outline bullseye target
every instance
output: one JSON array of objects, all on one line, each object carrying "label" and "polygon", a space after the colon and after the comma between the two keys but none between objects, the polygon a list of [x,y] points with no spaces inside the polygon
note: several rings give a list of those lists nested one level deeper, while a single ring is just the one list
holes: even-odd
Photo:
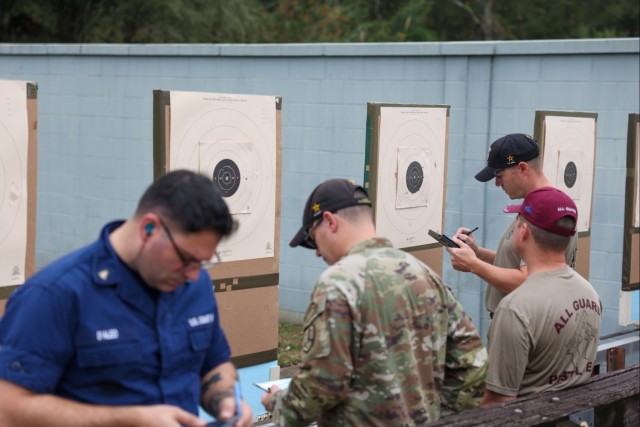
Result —
[{"label": "bullseye target", "polygon": [[560,150],[558,153],[558,166],[556,178],[556,186],[572,198],[577,203],[581,198],[581,192],[583,189],[582,175],[585,171],[583,169],[585,161],[583,152],[574,150]]},{"label": "bullseye target", "polygon": [[[412,208],[422,206],[428,206],[429,193],[430,187],[429,182],[426,176],[431,176],[432,161],[429,149],[423,146],[412,146],[410,147],[399,147],[397,151],[398,167],[396,172],[399,178],[397,179],[396,200],[395,208],[400,209]],[[400,178],[404,175],[404,179]]]},{"label": "bullseye target", "polygon": [[0,286],[16,285],[24,283],[25,277],[25,264],[27,237],[27,172],[28,128],[26,100],[26,82],[20,82],[0,81]]},{"label": "bullseye target", "polygon": [[200,158],[199,171],[211,177],[214,183],[220,190],[228,205],[232,215],[251,213],[252,209],[256,205],[258,195],[253,192],[255,188],[261,185],[259,173],[254,175],[251,171],[260,170],[260,160],[254,156],[256,152],[253,148],[253,144],[249,142],[234,142],[221,140],[223,141],[201,141],[199,145],[201,153]]},{"label": "bullseye target", "polygon": [[412,161],[408,167],[406,173],[406,177],[405,181],[406,187],[409,193],[414,194],[418,192],[422,187],[424,179],[423,165],[416,161]]},{"label": "bullseye target", "polygon": [[569,161],[566,165],[564,169],[564,183],[567,188],[573,188],[575,185],[577,177],[577,166],[573,161]]},{"label": "bullseye target", "polygon": [[233,160],[228,159],[224,159],[216,164],[212,177],[213,182],[217,185],[223,196],[227,198],[234,195],[240,185],[241,179],[240,171],[237,165]]},{"label": "bullseye target", "polygon": [[590,230],[591,205],[593,190],[593,183],[595,148],[595,118],[591,117],[557,116],[546,116],[545,121],[545,135],[543,171],[552,184],[570,196],[574,201],[578,209],[578,225],[576,229],[580,232]]},{"label": "bullseye target", "polygon": [[219,252],[223,261],[231,261],[270,257],[274,257],[276,171],[275,98],[266,96],[211,94],[184,92],[171,92],[171,131],[170,166],[171,170],[185,168],[200,172],[210,177],[221,192],[239,226],[234,234],[220,243]]},{"label": "bullseye target", "polygon": [[444,186],[444,169],[446,150],[446,108],[422,107],[398,107],[380,107],[380,122],[376,197],[375,198],[376,226],[380,234],[391,239],[395,247],[406,248],[431,243],[427,232],[429,228],[440,230],[442,225]]}]

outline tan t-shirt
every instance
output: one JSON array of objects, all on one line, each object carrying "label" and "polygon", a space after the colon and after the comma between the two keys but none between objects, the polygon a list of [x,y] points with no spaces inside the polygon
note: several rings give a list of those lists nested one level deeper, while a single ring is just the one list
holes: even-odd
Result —
[{"label": "tan t-shirt", "polygon": [[[514,219],[506,229],[500,239],[493,264],[497,267],[519,269],[521,266],[526,264],[516,252],[512,245],[512,238],[517,218],[517,214]],[[507,294],[489,284],[486,291],[485,298],[486,309],[490,312],[494,312],[500,302]],[[570,267],[575,269],[578,243],[578,234],[576,233],[571,239],[567,248],[565,261]]]},{"label": "tan t-shirt", "polygon": [[562,269],[530,275],[519,287],[504,298],[498,307],[489,331],[489,366],[487,389],[506,396],[522,396],[543,391],[564,389],[583,382],[590,377],[598,346],[601,317],[601,305],[599,297],[589,282],[567,266]]}]

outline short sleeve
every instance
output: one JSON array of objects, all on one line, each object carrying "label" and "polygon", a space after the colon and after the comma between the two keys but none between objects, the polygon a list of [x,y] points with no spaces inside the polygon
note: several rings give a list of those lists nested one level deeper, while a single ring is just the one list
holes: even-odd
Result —
[{"label": "short sleeve", "polygon": [[15,292],[8,301],[4,317],[0,321],[0,378],[37,393],[49,393],[54,391],[65,367],[73,356],[72,313],[74,311],[69,298],[63,298],[61,292],[56,292],[47,287],[35,283],[24,285]]},{"label": "short sleeve", "polygon": [[528,356],[531,343],[530,334],[523,320],[512,309],[499,307],[494,317],[489,333],[489,366],[487,382],[487,389],[499,394],[515,397],[519,391],[528,361]]},{"label": "short sleeve", "polygon": [[212,369],[223,363],[228,362],[231,357],[231,350],[224,332],[221,326],[217,304],[214,297],[214,304],[213,308],[214,320],[212,327],[213,328],[210,346],[206,353],[205,359],[199,376],[204,376]]}]

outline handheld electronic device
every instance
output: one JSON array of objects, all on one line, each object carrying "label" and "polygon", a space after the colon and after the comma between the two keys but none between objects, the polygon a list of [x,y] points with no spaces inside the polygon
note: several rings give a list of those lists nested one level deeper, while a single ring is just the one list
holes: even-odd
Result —
[{"label": "handheld electronic device", "polygon": [[429,229],[428,234],[443,245],[446,246],[450,247],[459,248],[460,246],[455,242],[445,235],[434,231],[434,230]]},{"label": "handheld electronic device", "polygon": [[234,416],[234,417],[227,421],[214,421],[210,422],[205,426],[208,427],[231,427],[238,421],[239,417],[240,416]]}]

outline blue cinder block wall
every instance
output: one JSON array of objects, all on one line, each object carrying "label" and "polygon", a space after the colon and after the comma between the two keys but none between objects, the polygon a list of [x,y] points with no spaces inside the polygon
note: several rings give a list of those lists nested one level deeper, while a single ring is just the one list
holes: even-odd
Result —
[{"label": "blue cinder block wall", "polygon": [[[621,268],[627,126],[628,114],[640,111],[639,39],[560,40],[556,41],[375,44],[256,45],[22,45],[0,44],[0,79],[30,80],[38,83],[39,123],[39,146],[36,262],[38,269],[67,252],[95,239],[101,226],[110,219],[131,216],[139,196],[153,178],[152,151],[152,93],[153,89],[279,95],[283,97],[283,173],[282,177],[280,307],[282,319],[301,320],[314,282],[325,266],[311,251],[288,248],[288,242],[299,226],[305,198],[319,182],[336,176],[363,181],[366,102],[445,104],[451,105],[445,232],[453,233],[459,225],[481,226],[476,235],[486,247],[494,248],[507,220],[500,212],[509,199],[499,188],[475,181],[473,176],[484,164],[489,143],[508,132],[532,133],[536,109],[598,112],[595,184],[593,205],[590,279],[601,296],[604,307],[603,335],[626,329],[618,325]],[[452,271],[446,254],[444,276],[485,336],[488,322],[484,309],[482,281],[469,275]]]}]

